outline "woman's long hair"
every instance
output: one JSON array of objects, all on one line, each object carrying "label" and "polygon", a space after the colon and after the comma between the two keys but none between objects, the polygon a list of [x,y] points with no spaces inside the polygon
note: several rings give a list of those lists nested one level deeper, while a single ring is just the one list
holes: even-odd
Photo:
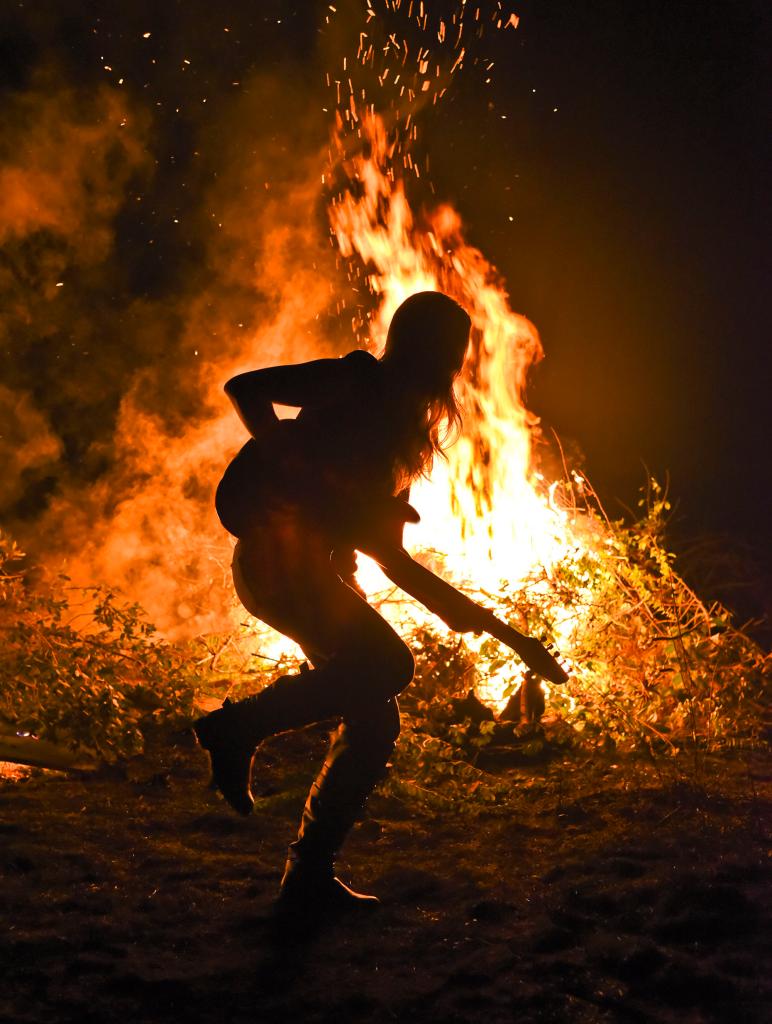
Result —
[{"label": "woman's long hair", "polygon": [[469,339],[471,320],[465,310],[448,296],[437,292],[419,292],[402,303],[392,318],[381,362],[389,372],[394,402],[395,430],[398,434],[394,470],[398,488],[402,489],[418,476],[427,475],[436,456],[444,456],[445,450],[454,439],[461,425],[462,417],[454,389],[454,381],[461,369]]}]

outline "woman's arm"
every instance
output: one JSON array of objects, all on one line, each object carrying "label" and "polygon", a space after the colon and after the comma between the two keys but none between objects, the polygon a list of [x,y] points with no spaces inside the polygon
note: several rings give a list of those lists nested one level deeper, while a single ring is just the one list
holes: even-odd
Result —
[{"label": "woman's arm", "polygon": [[524,634],[509,624],[499,619],[488,609],[479,605],[464,594],[413,559],[404,549],[375,547],[363,550],[379,563],[388,577],[402,589],[414,597],[442,619],[453,630],[459,632],[486,632],[511,648],[531,671],[557,685],[563,685],[568,679],[568,674],[557,659],[554,647]]},{"label": "woman's arm", "polygon": [[[252,436],[257,437],[278,420],[272,404],[301,407],[305,406],[327,404],[357,384],[357,360],[351,359],[352,354],[341,359],[321,359],[304,363],[272,367],[242,373],[230,379],[224,387],[240,418]],[[372,358],[361,352],[365,358]]]}]

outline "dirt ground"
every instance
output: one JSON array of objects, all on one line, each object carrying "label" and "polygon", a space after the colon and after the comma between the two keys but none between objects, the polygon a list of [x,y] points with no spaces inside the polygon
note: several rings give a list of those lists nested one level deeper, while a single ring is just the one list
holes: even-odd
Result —
[{"label": "dirt ground", "polygon": [[0,867],[5,928],[0,939],[0,1020],[4,1022],[296,1021],[441,1022],[730,1021],[739,1024],[769,1019],[768,867],[764,837],[769,771],[758,755],[658,765],[577,757],[534,768],[507,769],[513,795],[509,808],[427,810],[377,793],[346,846],[339,873],[384,902],[375,914],[326,922],[306,931],[277,925],[271,914],[287,841],[293,837],[304,794],[323,752],[325,737],[320,729],[273,740],[259,755],[256,770],[257,812],[241,820],[207,789],[207,757],[184,735],[123,769],[79,776],[37,771],[0,780]]}]

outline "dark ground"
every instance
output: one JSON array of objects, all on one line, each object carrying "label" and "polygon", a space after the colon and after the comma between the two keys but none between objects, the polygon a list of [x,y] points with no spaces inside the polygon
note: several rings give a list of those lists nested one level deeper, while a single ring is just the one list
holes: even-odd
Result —
[{"label": "dark ground", "polygon": [[206,757],[185,737],[161,754],[149,754],[125,770],[78,777],[39,772],[0,780],[1,866],[5,929],[0,940],[1,1022],[204,1021],[506,1021],[761,1022],[769,993],[765,914],[769,872],[763,835],[769,771],[758,755],[653,766],[619,760],[564,760],[534,769],[509,769],[514,799],[510,809],[428,811],[379,794],[347,844],[340,874],[383,899],[383,909],[363,920],[349,918],[305,937],[277,929],[270,916],[287,840],[292,836],[308,780],[320,758],[325,737],[318,731],[277,739],[258,757],[258,813],[242,821],[206,789]]}]

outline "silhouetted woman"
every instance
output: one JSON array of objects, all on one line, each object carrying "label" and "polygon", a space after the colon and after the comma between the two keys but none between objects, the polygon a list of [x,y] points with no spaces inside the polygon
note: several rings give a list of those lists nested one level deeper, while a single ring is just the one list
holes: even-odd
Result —
[{"label": "silhouetted woman", "polygon": [[[196,723],[197,738],[210,755],[214,781],[227,801],[241,814],[251,813],[250,770],[256,746],[268,736],[330,718],[341,720],[323,766],[311,788],[281,884],[280,905],[301,908],[378,904],[375,897],[355,893],[334,876],[333,859],[384,770],[400,730],[397,696],[410,682],[415,668],[412,653],[395,631],[366,601],[354,582],[355,554],[368,537],[401,547],[403,522],[417,518],[405,501],[411,481],[426,473],[452,427],[460,421],[452,384],[463,366],[471,319],[457,303],[441,293],[421,292],[407,299],[395,312],[381,359],[358,349],[344,357],[246,372],[230,380],[225,389],[252,438],[230,465],[217,491],[217,508],[224,525],[238,538],[233,561],[234,586],[247,611],[299,643],[313,668],[280,678],[251,698],[223,706]],[[272,403],[301,407],[296,420],[277,420]]]}]

